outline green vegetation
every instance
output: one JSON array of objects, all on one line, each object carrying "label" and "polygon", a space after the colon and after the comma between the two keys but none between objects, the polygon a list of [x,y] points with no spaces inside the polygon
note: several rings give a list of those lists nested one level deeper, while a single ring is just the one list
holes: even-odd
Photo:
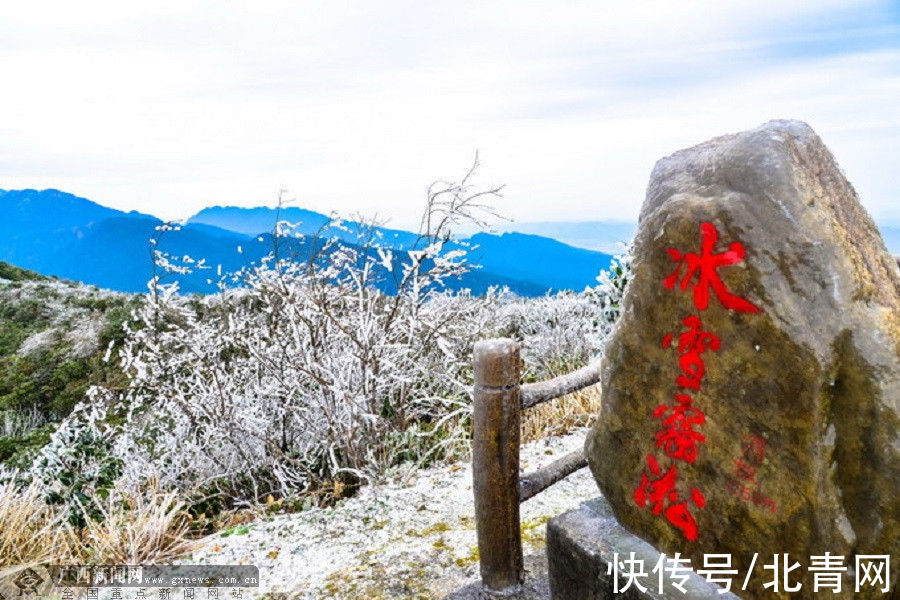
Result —
[{"label": "green vegetation", "polygon": [[0,465],[23,469],[30,464],[38,450],[46,444],[59,422],[68,415],[90,386],[99,385],[113,389],[125,385],[125,378],[115,361],[105,362],[103,358],[109,344],[122,342],[125,335],[123,326],[139,297],[112,293],[51,279],[0,261],[0,278],[8,280],[0,284]]},{"label": "green vegetation", "polygon": [[3,261],[0,261],[0,279],[4,279],[17,282],[31,280],[48,280],[49,278],[38,273],[30,270],[20,268]]},{"label": "green vegetation", "polygon": [[29,466],[39,450],[49,442],[51,434],[55,428],[55,424],[49,424],[37,428],[18,436],[0,437],[0,463],[16,469],[25,469]]},{"label": "green vegetation", "polygon": [[245,525],[238,525],[228,529],[224,531],[219,535],[222,537],[228,537],[232,535],[243,535],[248,534],[250,530],[249,526]]}]

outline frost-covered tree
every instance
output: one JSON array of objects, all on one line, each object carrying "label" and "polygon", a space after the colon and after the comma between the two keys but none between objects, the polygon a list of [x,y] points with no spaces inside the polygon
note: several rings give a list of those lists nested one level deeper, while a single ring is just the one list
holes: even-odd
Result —
[{"label": "frost-covered tree", "polygon": [[[467,271],[466,249],[453,241],[451,228],[465,219],[478,221],[487,209],[482,200],[500,194],[501,188],[475,189],[471,182],[477,163],[460,182],[439,182],[429,188],[420,234],[416,242],[403,248],[382,243],[375,222],[355,226],[357,244],[331,238],[295,236],[291,224],[278,223],[273,231],[273,255],[233,276],[218,295],[187,299],[177,294],[177,281],[164,283],[161,275],[151,282],[147,302],[137,312],[120,356],[133,381],[121,404],[128,415],[117,438],[116,453],[129,458],[123,462],[125,479],[136,480],[152,473],[164,483],[184,488],[219,491],[248,500],[273,491],[285,493],[330,479],[365,480],[404,459],[430,459],[463,440],[468,412],[468,357],[492,298],[447,293],[446,281]],[[162,270],[170,271],[174,263],[157,250],[155,257]],[[335,219],[322,230],[341,230],[342,223]]]},{"label": "frost-covered tree", "polygon": [[[120,361],[131,382],[124,391],[93,394],[91,416],[101,407],[105,416],[71,420],[57,437],[62,441],[87,435],[104,443],[103,463],[84,468],[86,473],[110,473],[99,470],[113,463],[121,484],[134,487],[149,479],[184,493],[221,495],[234,502],[252,502],[272,492],[285,495],[327,482],[357,483],[379,476],[399,462],[431,460],[467,451],[470,415],[471,353],[475,340],[508,335],[523,342],[527,378],[545,378],[575,369],[599,355],[617,312],[628,274],[629,258],[619,257],[610,273],[601,274],[598,285],[581,293],[569,292],[528,300],[497,288],[480,297],[448,290],[448,281],[468,271],[467,248],[453,239],[452,228],[468,220],[484,225],[490,199],[500,195],[502,187],[477,188],[473,183],[477,162],[459,182],[438,182],[429,187],[418,239],[405,245],[385,243],[374,220],[345,224],[335,217],[314,236],[298,236],[296,224],[278,222],[272,230],[272,255],[221,280],[218,295],[187,297],[179,295],[176,275],[207,267],[201,261],[164,254],[159,242],[172,226],[162,226],[150,247],[157,268],[144,301],[135,311],[122,345],[108,348],[110,359]],[[51,483],[72,461],[61,444],[50,444],[40,456],[34,473]]]}]

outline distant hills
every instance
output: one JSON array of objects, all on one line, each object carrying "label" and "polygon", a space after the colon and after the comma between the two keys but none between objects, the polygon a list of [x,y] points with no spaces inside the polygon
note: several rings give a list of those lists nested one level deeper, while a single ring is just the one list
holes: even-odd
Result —
[{"label": "distant hills", "polygon": [[[470,252],[469,259],[481,267],[479,279],[503,277],[512,282],[511,289],[527,282],[545,290],[581,290],[588,285],[593,285],[600,270],[608,267],[611,255],[572,246],[548,237],[510,231],[499,235],[481,232],[461,240],[474,247]],[[279,220],[297,224],[293,231],[306,235],[323,235],[327,237],[337,237],[351,243],[359,239],[360,231],[358,224],[351,222],[344,223],[344,228],[324,227],[331,220],[326,215],[290,206],[279,210],[264,207],[248,208],[216,206],[204,209],[186,221],[193,225],[200,224],[254,236],[272,230],[273,224]],[[407,231],[378,227],[382,242],[393,247],[407,248],[416,242],[417,235]]]},{"label": "distant hills", "polygon": [[[108,208],[81,197],[56,190],[0,190],[0,259],[21,268],[124,292],[142,292],[153,273],[149,240],[162,221],[151,215]],[[608,268],[612,254],[621,251],[621,243],[631,239],[636,225],[624,221],[511,223],[503,234],[477,233],[458,241],[476,246],[469,254],[470,261],[479,267],[450,284],[455,289],[468,288],[478,295],[493,285],[506,286],[522,296],[535,296],[558,290],[581,290],[594,283],[599,270]],[[205,259],[211,269],[180,278],[182,291],[208,293],[218,289],[207,279],[216,280],[219,265],[224,273],[233,272],[264,257],[272,248],[272,230],[277,218],[296,224],[295,231],[307,237],[292,241],[294,252],[308,252],[314,235],[335,236],[351,246],[358,238],[359,224],[346,221],[341,228],[326,227],[331,220],[325,215],[293,206],[280,209],[212,206],[189,218],[180,231],[165,232],[159,248],[173,255]],[[377,228],[382,243],[398,248],[407,248],[417,240],[414,233],[397,229]],[[890,251],[900,255],[900,227],[888,224],[880,229]]]},{"label": "distant hills", "polygon": [[[0,190],[0,259],[22,268],[123,292],[142,292],[153,273],[149,240],[163,221],[151,215],[115,210],[58,190]],[[609,254],[578,248],[544,237],[519,233],[490,234],[481,233],[460,241],[476,244],[469,261],[481,267],[450,283],[456,289],[468,288],[478,295],[492,285],[504,285],[520,295],[534,296],[561,289],[580,290],[593,283],[600,270],[608,268],[611,258]],[[180,278],[181,288],[186,292],[210,293],[217,288],[206,279],[215,280],[219,265],[223,272],[231,272],[260,259],[271,250],[275,209],[265,208],[210,207],[191,217],[179,231],[165,232],[158,247],[171,255],[204,258],[213,269]],[[326,215],[291,207],[282,210],[277,218],[299,224],[295,231],[308,235],[318,232],[329,220]],[[381,227],[378,232],[385,244],[404,249],[415,241],[415,233]],[[335,235],[350,245],[357,239],[358,225],[348,221],[343,229],[324,229],[324,236]],[[309,238],[292,241],[294,251],[302,253],[305,245],[313,243]]]},{"label": "distant hills", "polygon": [[[24,190],[0,192],[0,259],[20,267],[113,290],[132,292],[145,291],[147,282],[153,274],[149,240],[162,221],[152,216],[134,212],[126,213],[97,205],[89,200],[54,190],[39,191]],[[164,242],[165,250],[179,255],[208,256],[227,269],[238,269],[244,262],[236,250],[237,245],[247,243],[247,237],[224,231],[212,233],[209,229],[189,227],[167,236]],[[205,286],[205,276],[184,282],[188,291],[212,291],[214,286]]]},{"label": "distant hills", "polygon": [[600,270],[608,268],[611,259],[610,255],[571,246],[550,238],[534,235],[513,232],[500,234],[478,233],[467,240],[476,247],[470,253],[470,260],[481,265],[486,273],[501,273],[516,280],[535,281],[553,290],[583,290],[586,285],[594,285]]},{"label": "distant hills", "polygon": [[[200,224],[252,236],[272,232],[274,224],[278,221],[286,221],[294,224],[293,231],[305,235],[318,235],[324,237],[335,237],[351,243],[358,241],[361,232],[359,224],[352,222],[345,222],[343,228],[325,227],[332,221],[331,217],[312,211],[295,207],[285,207],[278,209],[263,207],[247,208],[228,206],[214,206],[202,210],[188,219],[187,223],[195,225]],[[382,240],[386,245],[406,248],[415,243],[418,235],[407,231],[378,227]]]},{"label": "distant hills", "polygon": [[539,222],[514,222],[505,224],[500,227],[500,231],[511,231],[549,237],[572,246],[614,255],[619,254],[623,251],[625,245],[632,240],[636,232],[637,226],[636,222],[610,220],[606,221],[595,221]]}]

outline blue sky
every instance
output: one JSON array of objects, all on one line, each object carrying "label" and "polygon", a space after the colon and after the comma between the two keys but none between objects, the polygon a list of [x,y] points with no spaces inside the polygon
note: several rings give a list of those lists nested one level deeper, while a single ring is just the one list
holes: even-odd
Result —
[{"label": "blue sky", "polygon": [[636,218],[653,162],[664,155],[719,134],[754,127],[771,118],[798,118],[809,122],[831,148],[869,210],[880,222],[900,222],[900,2],[760,1],[747,2],[371,2],[348,5],[332,2],[255,2],[240,8],[217,2],[150,2],[17,3],[0,9],[0,67],[4,90],[0,97],[0,188],[56,187],[117,207],[181,219],[209,204],[270,205],[283,187],[306,209],[380,214],[398,227],[414,226],[428,181],[461,173],[479,148],[483,183],[507,183],[507,194],[496,208],[519,221]]}]

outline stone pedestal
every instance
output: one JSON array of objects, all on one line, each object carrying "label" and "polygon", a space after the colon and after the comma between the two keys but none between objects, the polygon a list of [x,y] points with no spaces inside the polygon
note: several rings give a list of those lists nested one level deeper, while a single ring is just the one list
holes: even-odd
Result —
[{"label": "stone pedestal", "polygon": [[[738,597],[730,593],[719,593],[719,587],[706,581],[701,575],[691,572],[685,585],[685,594],[674,588],[668,576],[664,577],[663,594],[658,591],[658,575],[651,573],[660,556],[660,551],[627,530],[616,520],[607,501],[600,496],[550,520],[547,526],[547,550],[551,596],[553,600],[656,599],[666,598],[734,600]],[[647,590],[642,592],[633,585],[623,593],[614,593],[615,585],[610,567],[613,557],[617,552],[619,562],[629,559],[633,551],[635,559],[643,560],[644,569],[649,575],[639,581]],[[619,580],[620,590],[626,582],[620,575]],[[737,580],[731,584],[739,587],[741,582]]]}]

